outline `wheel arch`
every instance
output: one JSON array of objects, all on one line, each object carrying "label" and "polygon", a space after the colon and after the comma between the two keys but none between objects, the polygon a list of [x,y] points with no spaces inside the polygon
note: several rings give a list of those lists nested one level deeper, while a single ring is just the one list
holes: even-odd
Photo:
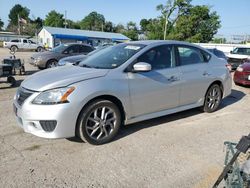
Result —
[{"label": "wheel arch", "polygon": [[[222,93],[222,98],[224,94],[224,87],[222,81],[219,80],[216,80],[210,84],[206,92],[207,95],[207,93],[210,87],[215,84],[219,85],[220,88]],[[206,95],[205,96],[206,96]]]},{"label": "wheel arch", "polygon": [[98,96],[97,96],[89,100],[82,108],[77,117],[77,119],[75,129],[75,136],[76,134],[77,128],[77,124],[78,124],[80,120],[80,116],[82,112],[86,107],[88,105],[92,102],[96,100],[107,100],[113,102],[119,109],[121,114],[122,124],[124,123],[126,116],[125,110],[123,105],[121,101],[122,100],[120,100],[116,97],[112,95],[100,95]]}]

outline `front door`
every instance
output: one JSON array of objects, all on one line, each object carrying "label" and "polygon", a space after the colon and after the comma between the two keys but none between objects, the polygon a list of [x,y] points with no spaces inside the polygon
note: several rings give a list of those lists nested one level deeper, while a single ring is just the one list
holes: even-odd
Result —
[{"label": "front door", "polygon": [[161,45],[150,50],[146,52],[137,59],[134,63],[145,62],[151,64],[152,70],[148,72],[140,72],[136,73],[128,72],[128,78],[130,93],[131,104],[133,117],[144,115],[160,111],[177,107],[179,104],[179,99],[180,85],[179,87],[180,79],[180,73],[179,68],[175,66],[175,57],[174,48],[169,45]]}]

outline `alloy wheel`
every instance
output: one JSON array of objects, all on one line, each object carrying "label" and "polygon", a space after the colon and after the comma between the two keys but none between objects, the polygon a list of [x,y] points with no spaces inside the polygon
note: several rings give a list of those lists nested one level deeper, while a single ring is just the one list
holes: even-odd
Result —
[{"label": "alloy wheel", "polygon": [[85,128],[88,135],[90,137],[95,140],[101,140],[107,138],[114,130],[116,125],[117,119],[115,111],[111,108],[106,106],[102,106],[102,107],[95,108],[90,114],[87,119]]}]

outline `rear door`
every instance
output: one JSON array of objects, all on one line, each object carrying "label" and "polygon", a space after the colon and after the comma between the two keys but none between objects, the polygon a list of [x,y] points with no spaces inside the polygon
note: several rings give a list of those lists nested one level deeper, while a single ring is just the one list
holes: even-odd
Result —
[{"label": "rear door", "polygon": [[179,105],[180,79],[180,74],[179,67],[176,67],[175,63],[175,58],[174,47],[170,45],[163,45],[151,49],[139,57],[134,63],[145,62],[151,64],[152,70],[148,72],[141,72],[135,73],[129,72],[128,77],[130,92],[130,96],[133,116],[135,117],[156,112],[159,112],[163,110],[175,108]]},{"label": "rear door", "polygon": [[211,56],[207,53],[198,48],[186,45],[177,45],[176,48],[178,56],[178,64],[180,68],[181,73],[181,77],[180,78],[182,82],[181,81],[180,100],[180,106],[194,104],[202,101],[205,95],[211,81],[211,74],[212,76],[211,70],[209,70],[208,62],[210,57]]}]

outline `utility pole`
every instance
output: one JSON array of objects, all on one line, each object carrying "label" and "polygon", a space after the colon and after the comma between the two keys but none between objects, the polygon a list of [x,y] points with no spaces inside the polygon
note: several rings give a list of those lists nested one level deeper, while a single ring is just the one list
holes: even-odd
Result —
[{"label": "utility pole", "polygon": [[64,25],[66,29],[67,27],[67,23],[68,25],[67,20],[67,11],[65,9],[65,13],[64,18],[65,18]]},{"label": "utility pole", "polygon": [[164,40],[166,40],[167,30],[168,21],[169,13],[167,13],[166,18],[165,26],[164,33]]},{"label": "utility pole", "polygon": [[21,32],[20,31],[20,19],[19,14],[17,15],[18,19],[17,22],[18,20],[18,34],[19,36]]}]

